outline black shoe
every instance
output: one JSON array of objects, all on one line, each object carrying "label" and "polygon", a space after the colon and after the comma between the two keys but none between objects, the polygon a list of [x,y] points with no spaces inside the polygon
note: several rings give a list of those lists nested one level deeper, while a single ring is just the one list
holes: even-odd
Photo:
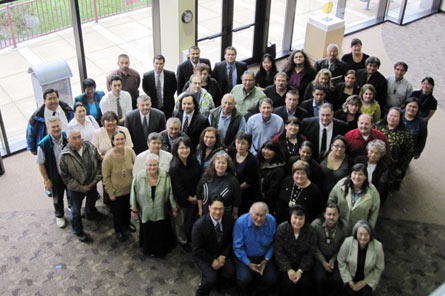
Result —
[{"label": "black shoe", "polygon": [[127,226],[126,227],[129,231],[133,233],[136,232],[136,228],[135,225],[134,225],[131,223]]},{"label": "black shoe", "polygon": [[100,212],[98,211],[96,211],[92,213],[86,215],[87,220],[94,221],[101,221],[107,218],[106,217],[106,216]]},{"label": "black shoe", "polygon": [[183,244],[179,243],[179,244],[185,252],[190,253],[192,252],[192,250],[191,246],[187,243]]},{"label": "black shoe", "polygon": [[82,232],[78,234],[76,234],[76,235],[78,239],[80,242],[84,242],[86,243],[92,241],[92,239],[87,233],[83,232]]},{"label": "black shoe", "polygon": [[128,239],[127,238],[123,232],[119,231],[116,232],[116,237],[118,241],[123,242],[124,242]]}]

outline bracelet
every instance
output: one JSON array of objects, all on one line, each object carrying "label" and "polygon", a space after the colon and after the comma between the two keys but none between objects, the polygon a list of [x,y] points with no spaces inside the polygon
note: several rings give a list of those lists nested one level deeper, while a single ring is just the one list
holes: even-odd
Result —
[{"label": "bracelet", "polygon": [[45,180],[44,183],[45,184],[49,184],[47,183],[51,182],[51,180],[49,178]]}]

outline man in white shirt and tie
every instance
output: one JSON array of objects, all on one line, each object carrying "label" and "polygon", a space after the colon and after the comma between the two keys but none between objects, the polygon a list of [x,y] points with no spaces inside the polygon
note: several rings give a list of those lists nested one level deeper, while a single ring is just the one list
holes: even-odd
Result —
[{"label": "man in white shirt and tie", "polygon": [[111,91],[104,96],[100,102],[100,107],[103,114],[108,111],[113,111],[118,115],[119,121],[119,125],[124,125],[126,113],[132,110],[132,102],[131,95],[127,92],[122,90],[122,78],[117,75],[111,77]]}]

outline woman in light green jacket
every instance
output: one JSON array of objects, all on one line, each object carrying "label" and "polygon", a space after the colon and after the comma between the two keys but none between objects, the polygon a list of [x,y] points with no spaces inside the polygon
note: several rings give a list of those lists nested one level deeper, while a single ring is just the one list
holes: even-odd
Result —
[{"label": "woman in light green jacket", "polygon": [[346,238],[341,247],[337,256],[339,270],[342,279],[345,285],[343,295],[353,296],[358,295],[371,295],[376,288],[385,266],[384,261],[384,256],[382,244],[373,237],[373,233],[371,225],[366,220],[360,220],[355,225],[353,229],[353,236]]},{"label": "woman in light green jacket", "polygon": [[146,171],[140,171],[133,180],[130,199],[130,203],[133,216],[139,216],[140,222],[140,245],[145,254],[158,257],[163,257],[174,247],[175,243],[173,231],[171,227],[169,213],[171,208],[173,216],[176,216],[177,210],[177,206],[173,196],[171,183],[169,175],[163,170],[159,169],[159,157],[154,154],[150,154],[147,158],[146,167]]},{"label": "woman in light green jacket", "polygon": [[331,191],[329,196],[328,201],[337,204],[340,210],[340,217],[349,230],[358,220],[365,220],[369,222],[373,228],[375,227],[379,212],[380,204],[380,197],[378,192],[374,185],[369,182],[366,165],[359,163],[353,166],[350,176],[342,179],[338,182]]}]

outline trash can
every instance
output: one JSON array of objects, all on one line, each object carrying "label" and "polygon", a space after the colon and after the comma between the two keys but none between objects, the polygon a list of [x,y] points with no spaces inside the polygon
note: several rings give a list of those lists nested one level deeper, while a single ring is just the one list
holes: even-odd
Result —
[{"label": "trash can", "polygon": [[73,100],[70,79],[72,77],[72,73],[68,64],[64,59],[60,58],[49,62],[33,66],[28,69],[28,74],[30,72],[36,101],[38,106],[43,105],[43,92],[46,90],[51,88],[57,90],[59,94],[59,99],[71,106],[73,105]]}]

